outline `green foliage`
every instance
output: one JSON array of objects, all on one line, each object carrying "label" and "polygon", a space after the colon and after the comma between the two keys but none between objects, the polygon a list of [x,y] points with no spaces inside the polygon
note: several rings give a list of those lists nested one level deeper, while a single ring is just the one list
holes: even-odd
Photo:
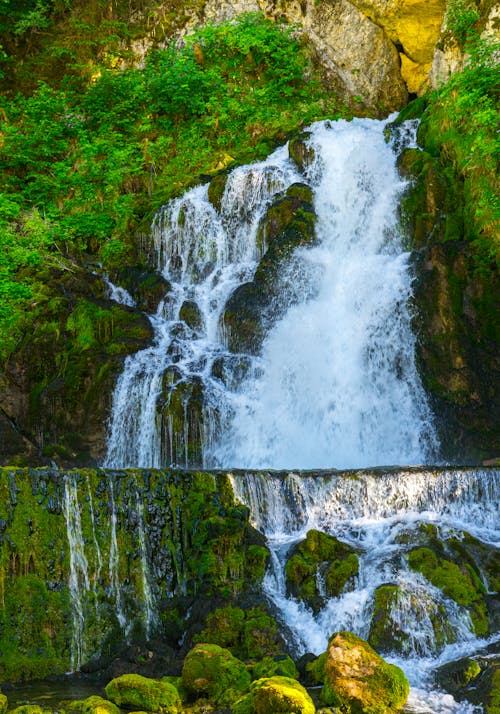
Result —
[{"label": "green foliage", "polygon": [[472,31],[475,24],[480,19],[480,14],[476,4],[473,0],[452,0],[447,7],[446,16],[446,28],[452,35],[460,47],[464,47]]},{"label": "green foliage", "polygon": [[424,114],[421,133],[426,149],[435,155],[439,155],[443,162],[452,162],[459,183],[463,181],[465,237],[471,242],[478,268],[484,271],[493,269],[500,262],[500,198],[498,192],[498,170],[500,159],[500,122],[498,108],[500,93],[500,79],[498,64],[499,41],[493,38],[480,39],[474,36],[466,45],[467,57],[463,70],[453,75],[446,85],[430,95],[428,111]]},{"label": "green foliage", "polygon": [[[114,70],[101,66],[87,85],[64,82],[58,89],[41,81],[31,96],[0,99],[1,126],[0,163],[4,193],[0,199],[1,242],[0,293],[6,306],[0,316],[0,357],[4,359],[16,344],[28,306],[38,290],[36,266],[56,261],[64,266],[82,251],[98,255],[106,269],[115,269],[134,255],[134,233],[147,231],[153,213],[161,204],[195,182],[200,174],[212,173],[236,161],[244,162],[262,157],[300,125],[339,110],[334,95],[327,98],[313,73],[306,49],[288,27],[275,24],[257,14],[243,15],[237,22],[206,27],[189,39],[184,47],[171,46],[151,53],[142,69]],[[66,3],[25,2],[19,10],[41,12],[46,18],[64,10]],[[4,312],[11,315],[12,339],[6,329]]]}]

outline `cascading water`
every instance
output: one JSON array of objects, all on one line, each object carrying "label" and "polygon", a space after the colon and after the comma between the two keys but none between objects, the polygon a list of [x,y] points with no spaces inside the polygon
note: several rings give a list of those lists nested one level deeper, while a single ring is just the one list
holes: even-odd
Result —
[{"label": "cascading water", "polygon": [[[427,471],[414,469],[409,471],[349,472],[334,474],[237,474],[232,477],[237,498],[250,507],[254,525],[266,534],[272,555],[264,587],[295,639],[293,646],[298,654],[308,651],[319,654],[325,650],[329,635],[338,630],[349,630],[365,638],[369,638],[377,588],[385,585],[394,586],[394,596],[390,606],[391,629],[395,634],[392,652],[383,655],[404,669],[412,685],[409,711],[442,714],[482,711],[432,688],[432,674],[440,664],[478,652],[488,642],[477,637],[468,611],[449,598],[408,565],[408,552],[422,541],[422,523],[437,526],[440,538],[463,538],[467,532],[492,549],[500,545],[500,471],[472,469]],[[359,574],[338,597],[329,599],[316,615],[305,605],[287,594],[284,566],[291,549],[311,529],[320,529],[355,547],[360,553]]]},{"label": "cascading water", "polygon": [[[218,212],[208,199],[207,186],[199,186],[163,208],[153,223],[152,236],[156,264],[172,287],[151,319],[156,337],[151,347],[128,358],[114,394],[106,467],[181,465],[213,467],[278,468],[356,467],[392,463],[425,463],[433,460],[437,447],[432,419],[414,362],[414,341],[408,304],[411,294],[411,276],[397,227],[397,205],[404,183],[397,174],[395,153],[384,137],[385,121],[320,122],[312,127],[310,143],[316,158],[303,177],[283,147],[259,164],[239,168],[230,173]],[[296,251],[292,262],[282,266],[284,304],[288,303],[287,284],[301,300],[286,311],[267,337],[260,357],[248,359],[247,377],[239,385],[237,379],[219,380],[214,365],[222,357],[231,362],[223,343],[221,317],[228,299],[237,287],[252,279],[259,256],[256,231],[270,201],[294,182],[306,180],[312,186],[317,217],[317,246]],[[193,395],[204,402],[202,424],[192,416],[189,405]],[[202,444],[198,460],[190,451],[190,441]],[[186,317],[186,306],[196,319]],[[177,416],[172,405],[177,397]]]},{"label": "cascading water", "polygon": [[[263,162],[234,170],[228,178],[219,213],[208,200],[207,186],[199,186],[166,206],[156,217],[152,230],[156,266],[170,283],[171,290],[150,318],[156,335],[152,346],[128,358],[114,393],[106,467],[142,466],[155,467],[176,463],[182,466],[190,466],[188,444],[193,429],[203,430],[199,424],[190,423],[187,412],[189,392],[181,397],[184,412],[181,425],[175,423],[167,405],[175,389],[190,384],[202,385],[206,411],[220,402],[223,385],[211,375],[214,362],[226,352],[220,338],[219,327],[222,312],[229,297],[237,286],[251,279],[259,258],[256,238],[259,221],[272,198],[299,178],[296,170],[287,159],[286,149],[281,149]],[[196,322],[189,325],[182,316],[185,305],[195,306]],[[167,402],[166,415],[160,416],[162,399]],[[205,434],[200,432],[196,437],[203,442]],[[207,424],[216,422],[207,415]]]}]

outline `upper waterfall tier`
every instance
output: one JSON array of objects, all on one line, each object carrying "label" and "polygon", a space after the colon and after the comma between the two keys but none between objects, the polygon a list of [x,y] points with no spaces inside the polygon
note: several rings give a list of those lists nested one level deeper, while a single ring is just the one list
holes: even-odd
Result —
[{"label": "upper waterfall tier", "polygon": [[[353,121],[321,122],[310,127],[306,151],[312,160],[300,169],[283,146],[263,162],[238,168],[229,173],[219,200],[210,196],[207,185],[196,187],[163,208],[152,223],[151,255],[171,287],[154,315],[149,316],[156,333],[153,346],[128,358],[114,393],[106,467],[159,467],[174,464],[183,466],[267,468],[359,467],[388,463],[428,463],[435,460],[438,446],[431,414],[414,361],[415,341],[411,328],[412,279],[398,229],[397,206],[405,184],[396,170],[396,152],[383,136],[388,122],[358,119]],[[263,282],[251,282],[274,248],[266,242],[266,218],[292,185],[301,182],[312,189],[316,228],[315,242],[284,251]],[[259,356],[229,352],[224,317],[228,302],[244,284],[252,284],[258,299],[251,309],[268,330]],[[259,294],[271,279],[270,306],[263,317]],[[413,142],[412,125],[398,145]],[[235,312],[232,327],[245,319]]]}]

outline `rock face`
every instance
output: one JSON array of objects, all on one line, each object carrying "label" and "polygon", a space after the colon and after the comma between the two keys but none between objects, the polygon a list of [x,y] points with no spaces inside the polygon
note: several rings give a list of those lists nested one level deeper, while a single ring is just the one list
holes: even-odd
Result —
[{"label": "rock face", "polygon": [[[467,239],[464,221],[464,189],[462,180],[452,178],[430,145],[430,150],[407,150],[401,158],[401,172],[413,180],[402,204],[402,218],[415,251],[413,255],[416,278],[414,291],[417,313],[415,322],[417,358],[424,386],[431,398],[441,439],[443,458],[454,458],[459,451],[468,461],[496,456],[500,449],[500,399],[496,385],[500,371],[498,347],[500,341],[499,322],[495,317],[500,299],[499,285],[495,271],[478,271],[471,246]],[[418,138],[422,144],[431,143],[424,124]]]},{"label": "rock face", "polygon": [[48,270],[47,282],[57,287],[43,314],[35,324],[33,333],[26,336],[0,375],[0,457],[3,463],[39,464],[55,462],[66,465],[96,462],[105,455],[106,425],[114,383],[122,369],[125,356],[145,347],[153,335],[148,318],[137,309],[118,304],[106,297],[106,285],[100,278],[85,270],[75,268],[72,272]]},{"label": "rock face", "polygon": [[327,70],[330,82],[344,96],[356,97],[371,110],[384,115],[402,106],[407,98],[407,92],[414,93],[424,89],[433,61],[435,48],[439,38],[447,0],[327,0],[318,3],[311,0],[256,0],[249,2],[208,0],[203,11],[203,18],[216,21],[227,20],[239,12],[260,10],[277,19],[283,18],[300,26],[316,49],[319,63]]},{"label": "rock face", "polygon": [[409,684],[402,670],[394,665],[387,664],[365,641],[350,632],[340,632],[332,635],[326,653],[321,656],[319,666],[323,671],[323,687],[321,695],[324,704],[338,707],[347,714],[390,714],[401,709],[406,702],[409,692]]},{"label": "rock face", "polygon": [[[259,589],[268,555],[261,536],[248,525],[248,508],[234,504],[230,484],[224,476],[166,471],[131,471],[127,472],[31,470],[0,469],[0,680],[39,679],[84,665],[93,670],[104,669],[122,649],[127,639],[138,647],[154,635],[161,636],[162,647],[176,653],[181,634],[189,647],[193,631],[201,631],[208,614],[226,597],[238,604],[243,597],[252,600],[250,610],[242,610],[241,646],[258,658],[283,649],[276,639],[276,624],[263,607]],[[165,670],[164,662],[154,656],[149,665],[138,657],[134,669],[139,673]],[[91,659],[100,650],[101,660]]]}]

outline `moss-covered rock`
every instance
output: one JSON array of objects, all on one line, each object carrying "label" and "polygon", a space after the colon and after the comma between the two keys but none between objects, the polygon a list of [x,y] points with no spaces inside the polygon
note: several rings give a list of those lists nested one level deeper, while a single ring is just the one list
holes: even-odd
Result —
[{"label": "moss-covered rock", "polygon": [[[290,594],[307,603],[316,613],[325,603],[325,598],[336,597],[342,592],[348,581],[358,574],[359,564],[355,549],[332,536],[315,530],[311,530],[306,534],[306,539],[296,546],[286,564],[285,569],[287,588]],[[324,592],[321,592],[317,582],[320,577],[324,584]]]},{"label": "moss-covered rock", "polygon": [[[238,607],[228,606],[216,610],[208,615],[205,628],[193,638],[193,642],[200,642],[214,644],[228,648],[235,656],[245,660],[256,660],[266,656],[272,657],[282,651],[284,644],[282,639],[278,632],[278,627],[275,619],[271,617],[264,606],[244,610]],[[260,546],[250,546],[249,550],[253,547]]]},{"label": "moss-covered rock", "polygon": [[[163,714],[177,714],[180,703],[179,693],[175,687],[168,682],[148,678],[135,674],[126,674],[112,680],[105,688],[106,695],[110,701],[122,708],[134,708],[150,712],[159,712]],[[100,712],[95,714],[106,714]],[[113,711],[108,714],[115,714]]]},{"label": "moss-covered rock", "polygon": [[0,714],[4,714],[7,712],[8,708],[8,700],[6,696],[1,691],[0,693]]},{"label": "moss-covered rock", "polygon": [[481,667],[477,661],[469,658],[465,658],[458,661],[448,663],[440,667],[436,674],[436,680],[442,688],[454,695],[463,691],[481,672]]},{"label": "moss-covered rock", "polygon": [[289,140],[288,150],[290,158],[294,160],[301,172],[305,173],[308,167],[314,162],[315,156],[315,150],[307,143],[311,135],[309,132],[304,132]]},{"label": "moss-covered rock", "polygon": [[99,696],[90,696],[82,702],[81,710],[82,714],[120,714],[120,709],[116,704]]},{"label": "moss-covered rock", "polygon": [[455,635],[453,629],[448,620],[445,608],[429,596],[422,596],[422,592],[404,591],[400,586],[389,584],[377,587],[374,597],[374,607],[369,630],[368,642],[379,653],[395,651],[405,654],[410,654],[412,645],[412,632],[401,628],[400,609],[411,610],[416,621],[427,620],[432,624],[433,634],[433,641],[428,641],[427,646],[437,653],[447,644],[455,641]]},{"label": "moss-covered rock", "polygon": [[483,636],[488,634],[489,629],[487,609],[484,599],[484,587],[474,570],[469,566],[460,566],[453,562],[437,555],[431,548],[418,548],[412,550],[408,555],[408,561],[411,568],[420,573],[436,587],[442,590],[443,594],[452,599],[458,604],[468,608],[476,634]]},{"label": "moss-covered rock", "polygon": [[30,704],[26,704],[15,708],[8,713],[11,714],[47,714],[47,710],[44,710],[41,706],[37,705]]},{"label": "moss-covered rock", "polygon": [[323,688],[320,696],[325,705],[338,707],[346,714],[390,714],[401,709],[407,701],[409,690],[409,684],[402,670],[394,665],[388,664],[362,639],[351,633],[339,631],[330,638],[326,655],[317,664],[323,667]]},{"label": "moss-covered rock", "polygon": [[117,284],[125,288],[131,295],[140,309],[153,314],[157,309],[160,302],[170,292],[171,286],[169,282],[157,271],[147,267],[142,266],[134,267],[128,266],[114,272],[112,277]]},{"label": "moss-covered rock", "polygon": [[189,327],[195,331],[199,331],[202,326],[202,316],[199,308],[196,302],[191,300],[186,300],[181,306],[179,314],[179,319],[185,322]]},{"label": "moss-covered rock", "polygon": [[306,690],[293,678],[281,676],[259,679],[253,682],[247,695],[236,702],[232,708],[233,714],[315,714],[315,706]]},{"label": "moss-covered rock", "polygon": [[250,685],[251,679],[246,667],[243,663],[232,655],[230,651],[217,645],[207,644],[198,644],[189,652],[184,661],[182,672],[182,683],[189,695],[194,698],[206,697],[218,705],[229,705],[239,698]]},{"label": "moss-covered rock", "polygon": [[264,659],[254,665],[252,671],[253,679],[259,679],[277,676],[281,676],[295,679],[299,679],[299,673],[295,664],[289,655],[283,654],[276,654],[278,655],[264,657]]}]

